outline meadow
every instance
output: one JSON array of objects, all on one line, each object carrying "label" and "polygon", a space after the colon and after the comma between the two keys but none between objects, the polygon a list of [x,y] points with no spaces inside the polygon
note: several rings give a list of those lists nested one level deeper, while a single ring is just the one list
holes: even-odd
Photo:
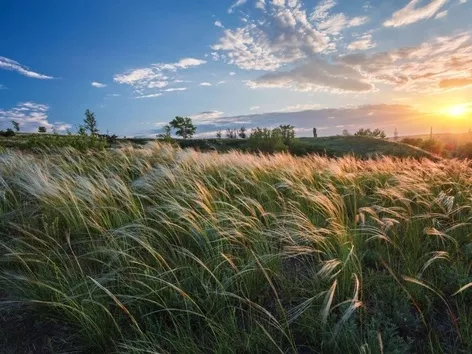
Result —
[{"label": "meadow", "polygon": [[19,151],[5,150],[0,156],[0,347],[7,353],[442,353],[472,353],[472,244],[471,234],[472,166],[468,160],[382,157],[367,160],[349,156],[336,158],[314,155],[298,157],[285,153],[261,155],[232,151],[227,153],[201,152],[152,141],[140,149],[128,145],[119,149],[81,152],[67,147],[56,150]]}]

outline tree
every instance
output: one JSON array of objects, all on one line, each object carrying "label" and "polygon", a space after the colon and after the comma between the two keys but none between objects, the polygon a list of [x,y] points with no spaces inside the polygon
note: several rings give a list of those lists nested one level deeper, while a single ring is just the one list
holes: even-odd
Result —
[{"label": "tree", "polygon": [[20,126],[18,122],[13,120],[11,122],[15,131],[18,132],[20,131]]},{"label": "tree", "polygon": [[351,134],[347,129],[343,129],[342,132],[342,136],[351,136]]},{"label": "tree", "polygon": [[239,130],[238,132],[238,136],[242,139],[246,139],[247,135],[246,133],[246,129],[243,125]]},{"label": "tree", "polygon": [[216,137],[217,139],[221,139],[222,137],[222,131],[220,130],[219,129],[216,133]]},{"label": "tree", "polygon": [[38,128],[38,132],[41,133],[45,133],[47,132],[47,128],[45,126],[41,126]]},{"label": "tree", "polygon": [[168,141],[171,140],[171,135],[172,129],[170,125],[168,124],[163,127],[163,133],[157,135],[158,138]]},{"label": "tree", "polygon": [[364,136],[376,138],[385,139],[386,137],[386,133],[383,131],[379,129],[375,129],[373,132],[370,128],[367,129],[361,128],[353,135],[358,136]]},{"label": "tree", "polygon": [[86,130],[84,126],[83,125],[79,125],[77,129],[77,131],[78,135],[85,136],[86,134]]},{"label": "tree", "polygon": [[291,125],[280,125],[278,129],[280,130],[280,133],[282,136],[283,141],[285,145],[289,145],[290,141],[295,138],[295,131],[294,129],[295,127]]},{"label": "tree", "polygon": [[177,116],[169,123],[170,127],[176,129],[176,135],[180,136],[184,139],[190,138],[194,135],[196,131],[196,127],[193,124],[191,118]]},{"label": "tree", "polygon": [[238,134],[237,133],[236,129],[229,129],[229,127],[226,131],[226,137],[229,139],[236,139]]},{"label": "tree", "polygon": [[265,128],[262,129],[258,127],[251,131],[248,141],[248,145],[251,151],[261,152],[268,153],[272,153],[281,151],[285,151],[288,147],[284,144],[282,132],[280,128],[271,129]]},{"label": "tree", "polygon": [[97,122],[94,113],[87,109],[85,112],[85,116],[83,128],[84,128],[85,132],[88,132],[93,136],[97,135],[99,131],[97,126]]},{"label": "tree", "polygon": [[397,128],[395,128],[394,133],[394,140],[397,141],[399,137],[398,131]]}]

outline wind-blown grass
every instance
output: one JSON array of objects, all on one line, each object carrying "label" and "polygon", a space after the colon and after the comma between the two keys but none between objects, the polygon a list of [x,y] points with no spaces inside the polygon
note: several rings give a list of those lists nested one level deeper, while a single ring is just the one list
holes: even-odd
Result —
[{"label": "wind-blown grass", "polygon": [[195,353],[244,353],[248,352],[293,353],[338,353],[470,352],[472,348],[472,311],[470,307],[472,251],[471,227],[472,169],[468,161],[437,161],[387,158],[361,161],[351,157],[332,159],[314,156],[300,158],[285,154],[261,156],[238,153],[201,153],[153,143],[142,149],[129,148],[85,154],[71,149],[56,153],[29,154],[9,151],[0,156],[0,299],[1,345],[26,352],[41,345],[52,352]]}]

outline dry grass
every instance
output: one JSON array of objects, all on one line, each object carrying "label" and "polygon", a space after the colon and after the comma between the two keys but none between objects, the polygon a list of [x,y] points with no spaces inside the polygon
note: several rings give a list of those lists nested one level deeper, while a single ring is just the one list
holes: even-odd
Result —
[{"label": "dry grass", "polygon": [[[10,151],[0,156],[0,271],[1,321],[6,329],[0,337],[4,347],[26,352],[41,346],[45,352],[208,353],[278,352],[285,353],[353,352],[386,353],[421,352],[472,352],[472,312],[470,305],[472,250],[471,227],[472,169],[468,161],[447,160],[437,162],[387,158],[361,161],[351,157],[330,159],[314,156],[299,158],[284,154],[264,157],[233,152],[228,154],[201,153],[153,143],[142,149],[129,148],[86,155],[70,149],[59,153],[24,154]],[[18,328],[29,328],[24,341],[17,343]],[[38,326],[51,330],[33,333]]]}]

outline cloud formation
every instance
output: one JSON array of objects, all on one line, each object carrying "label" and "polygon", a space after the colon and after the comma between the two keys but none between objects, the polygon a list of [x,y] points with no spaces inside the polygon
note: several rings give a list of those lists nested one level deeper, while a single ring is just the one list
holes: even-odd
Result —
[{"label": "cloud formation", "polygon": [[372,91],[375,87],[359,71],[349,66],[342,63],[331,63],[320,60],[313,60],[291,70],[281,72],[269,73],[255,80],[247,82],[247,85],[252,88],[288,88],[298,91],[308,91],[317,92],[321,91],[334,93],[351,92],[365,92]]},{"label": "cloud formation", "polygon": [[[214,60],[222,60],[246,70],[257,70],[274,71],[286,65],[294,63],[304,59],[309,59],[321,54],[332,53],[336,48],[336,44],[341,38],[341,33],[350,28],[360,26],[368,22],[368,18],[364,16],[350,17],[343,13],[331,12],[337,3],[333,0],[322,0],[311,13],[305,8],[301,0],[272,0],[270,1],[258,1],[255,6],[262,11],[261,18],[256,20],[249,18],[244,26],[234,29],[226,29],[218,42],[212,46]],[[241,5],[246,2],[238,2],[234,5]]]},{"label": "cloud formation", "polygon": [[430,2],[423,6],[418,7],[423,0],[411,0],[405,7],[395,12],[390,19],[384,22],[384,26],[389,27],[397,27],[409,25],[422,20],[428,19],[436,15],[439,11],[449,0],[427,0]]},{"label": "cloud formation", "polygon": [[195,67],[205,64],[207,61],[193,58],[185,58],[175,63],[157,63],[147,67],[135,69],[114,75],[114,81],[120,84],[126,84],[132,86],[140,96],[139,98],[157,97],[161,95],[148,91],[154,89],[161,89],[170,85],[171,82],[177,82],[177,81],[173,74],[178,71]]},{"label": "cloud formation", "polygon": [[95,81],[91,83],[91,86],[98,88],[103,88],[107,86],[108,85],[98,82]]},{"label": "cloud formation", "polygon": [[470,69],[472,65],[472,39],[470,34],[466,32],[451,36],[438,37],[414,47],[406,47],[372,54],[358,53],[342,56],[338,59],[340,63],[351,67],[373,82],[380,82],[392,86],[397,90],[428,93],[439,92],[461,82],[455,79],[471,77]]},{"label": "cloud formation", "polygon": [[48,116],[49,106],[32,102],[23,102],[8,110],[0,109],[0,129],[6,129],[12,127],[11,121],[14,120],[20,124],[20,128],[22,132],[36,132],[40,126],[44,126],[49,130],[53,130],[64,131],[72,127],[70,126],[72,125],[61,122],[50,123],[48,120]]},{"label": "cloud formation", "polygon": [[53,79],[53,77],[35,72],[31,70],[27,67],[23,65],[22,65],[16,61],[3,57],[0,56],[0,69],[15,71],[19,73],[24,76],[37,79]]},{"label": "cloud formation", "polygon": [[284,111],[234,116],[223,116],[223,113],[218,111],[201,112],[203,119],[195,122],[197,126],[197,132],[199,136],[215,136],[216,130],[224,130],[228,128],[237,128],[243,125],[247,128],[264,127],[276,127],[282,124],[290,124],[296,127],[298,136],[312,136],[312,128],[316,127],[321,134],[325,136],[340,134],[344,128],[354,132],[363,127],[373,127],[383,129],[391,136],[396,127],[402,135],[423,133],[429,129],[431,119],[438,119],[429,113],[422,112],[409,105],[393,105],[379,104],[377,105],[367,105],[339,108],[321,108],[306,106],[312,109],[305,109],[304,104],[298,107],[289,107]]}]

